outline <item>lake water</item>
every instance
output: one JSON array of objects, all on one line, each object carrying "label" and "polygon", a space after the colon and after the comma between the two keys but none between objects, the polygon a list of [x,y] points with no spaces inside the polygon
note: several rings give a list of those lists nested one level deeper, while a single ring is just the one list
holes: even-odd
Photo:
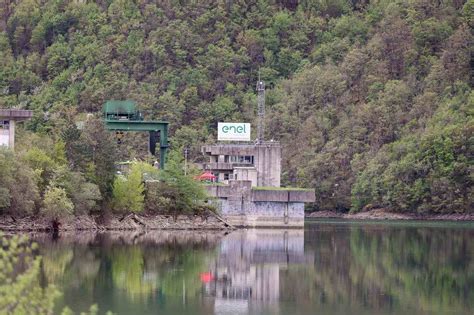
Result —
[{"label": "lake water", "polygon": [[35,236],[43,256],[42,271],[44,283],[55,283],[64,294],[58,304],[58,310],[67,305],[75,312],[86,311],[91,304],[98,304],[101,314],[108,310],[118,314],[366,314],[474,314],[474,223],[362,223],[339,221],[313,221],[307,223],[304,230],[241,230],[229,233],[180,231],[141,233],[119,233],[63,235],[56,241],[45,235]]}]

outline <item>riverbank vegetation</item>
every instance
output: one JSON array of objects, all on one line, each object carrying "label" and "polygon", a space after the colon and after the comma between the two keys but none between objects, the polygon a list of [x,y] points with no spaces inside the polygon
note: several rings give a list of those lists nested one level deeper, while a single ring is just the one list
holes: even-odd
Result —
[{"label": "riverbank vegetation", "polygon": [[[27,236],[6,236],[0,233],[0,264],[2,267],[0,270],[0,314],[31,314],[46,315],[53,314],[55,307],[55,303],[61,295],[60,290],[52,283],[43,284],[42,269],[47,262],[42,261],[42,256],[38,255],[38,245],[30,241]],[[96,305],[91,305],[89,312],[81,312],[81,315],[94,315],[98,313],[98,309]],[[64,315],[72,315],[75,313],[66,307],[59,311]],[[112,315],[109,311],[107,314]]]},{"label": "riverbank vegetation", "polygon": [[66,145],[62,142],[54,143],[48,140],[37,138],[45,142],[38,146],[24,145],[20,144],[16,152],[0,147],[0,212],[14,217],[35,216],[46,218],[55,224],[62,220],[83,215],[104,215],[112,213],[123,214],[142,212],[160,214],[192,214],[213,209],[204,203],[207,197],[203,185],[192,178],[196,173],[195,169],[189,167],[188,174],[184,174],[183,159],[178,149],[171,151],[166,168],[160,170],[148,163],[137,161],[131,162],[128,170],[117,176],[115,168],[108,168],[110,172],[101,179],[94,170],[95,164],[84,164],[87,169],[82,169],[79,165],[74,166],[72,161],[67,158]]},{"label": "riverbank vegetation", "polygon": [[163,214],[189,214],[198,213],[203,211],[212,210],[211,206],[205,204],[207,197],[204,187],[200,182],[194,179],[199,171],[193,167],[189,167],[185,174],[184,165],[184,159],[181,153],[182,149],[175,149],[170,152],[165,168],[161,170],[145,162],[133,162],[130,167],[129,174],[117,176],[113,185],[113,194],[112,207],[117,212],[133,212],[137,213],[145,211],[148,213]]},{"label": "riverbank vegetation", "polygon": [[[43,207],[47,213],[67,197],[74,206],[73,212],[95,211],[97,205],[112,199],[115,176],[113,168],[116,158],[146,158],[146,137],[141,134],[127,134],[119,148],[97,120],[87,120],[85,116],[98,113],[107,99],[135,99],[148,119],[169,120],[174,147],[190,147],[189,158],[197,161],[201,160],[200,144],[214,141],[218,121],[256,121],[255,83],[259,74],[267,84],[267,138],[281,141],[283,148],[283,185],[316,188],[316,200],[311,210],[357,211],[381,207],[404,212],[467,212],[473,210],[472,155],[473,101],[472,56],[474,1],[383,0],[379,1],[201,1],[197,3],[112,0],[108,2],[44,1],[19,0],[6,2],[0,9],[0,106],[33,109],[34,115],[19,138],[35,145],[6,158],[0,170],[15,175],[0,186],[0,208],[28,212]],[[162,197],[163,205],[173,201],[175,207],[186,207],[170,197]],[[50,206],[41,204],[48,193]],[[89,125],[81,129],[76,124],[85,121]]]}]

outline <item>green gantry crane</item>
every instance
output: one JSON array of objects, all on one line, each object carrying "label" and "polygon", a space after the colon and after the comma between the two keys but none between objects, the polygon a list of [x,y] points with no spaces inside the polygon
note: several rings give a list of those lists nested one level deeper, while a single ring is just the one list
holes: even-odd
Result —
[{"label": "green gantry crane", "polygon": [[119,137],[123,131],[149,131],[149,151],[155,157],[157,141],[160,143],[160,169],[164,168],[167,151],[169,146],[168,141],[168,127],[169,123],[165,121],[144,121],[142,114],[136,109],[136,105],[134,101],[130,100],[121,101],[117,100],[109,100],[103,106],[105,129],[115,131]]}]

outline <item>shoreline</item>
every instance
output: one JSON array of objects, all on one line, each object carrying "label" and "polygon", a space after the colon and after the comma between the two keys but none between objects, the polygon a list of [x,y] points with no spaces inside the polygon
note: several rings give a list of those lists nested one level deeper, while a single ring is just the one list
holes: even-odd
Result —
[{"label": "shoreline", "polygon": [[[106,216],[94,216],[86,215],[60,220],[57,232],[63,232],[98,231],[102,232],[111,231],[169,231],[173,230],[186,231],[226,231],[238,228],[229,224],[224,220],[215,214],[207,215],[162,215],[140,214],[130,214],[124,215],[110,214]],[[366,221],[385,220],[389,221],[398,220],[431,221],[454,221],[465,222],[474,221],[474,213],[464,214],[407,214],[390,212],[384,209],[376,209],[352,214],[333,211],[318,211],[305,214],[305,219],[336,219]],[[6,215],[0,216],[0,231],[9,232],[54,232],[51,221],[44,218],[33,217],[31,216],[18,218]]]},{"label": "shoreline", "polygon": [[441,214],[428,213],[426,214],[401,213],[391,212],[385,209],[375,209],[356,213],[345,213],[334,211],[317,211],[305,214],[305,219],[333,219],[356,220],[364,221],[383,220],[406,220],[429,221],[474,221],[474,213],[460,214],[461,213]]},{"label": "shoreline", "polygon": [[[221,231],[234,229],[234,227],[228,224],[216,215],[176,215],[178,216],[166,215],[128,214],[126,215],[120,215],[94,216],[86,215],[60,220],[57,229],[58,232],[67,231],[139,231],[181,230],[215,230]],[[17,218],[6,215],[0,216],[0,231],[19,231],[17,232],[47,231],[54,232],[51,220],[29,216],[30,217]]]}]

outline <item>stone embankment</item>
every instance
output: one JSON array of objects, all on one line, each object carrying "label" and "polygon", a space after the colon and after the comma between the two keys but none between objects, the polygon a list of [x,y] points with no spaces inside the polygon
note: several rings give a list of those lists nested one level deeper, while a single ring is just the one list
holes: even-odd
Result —
[{"label": "stone embankment", "polygon": [[464,214],[460,213],[444,214],[412,214],[391,212],[385,209],[376,209],[355,213],[345,213],[333,211],[318,211],[306,214],[305,218],[332,218],[354,220],[429,220],[431,221],[436,220],[459,221],[474,221],[474,213],[470,213]]},{"label": "stone embankment", "polygon": [[[85,231],[83,230],[98,231],[131,230],[225,230],[234,228],[214,214],[206,215],[179,215],[175,216],[167,215],[145,215],[129,214],[127,215],[110,215],[105,217],[91,216],[81,216],[60,220],[57,225],[59,231]],[[43,231],[52,230],[53,225],[51,221],[41,218],[30,217],[16,218],[9,216],[2,216],[0,219],[0,230],[7,231]]]}]

